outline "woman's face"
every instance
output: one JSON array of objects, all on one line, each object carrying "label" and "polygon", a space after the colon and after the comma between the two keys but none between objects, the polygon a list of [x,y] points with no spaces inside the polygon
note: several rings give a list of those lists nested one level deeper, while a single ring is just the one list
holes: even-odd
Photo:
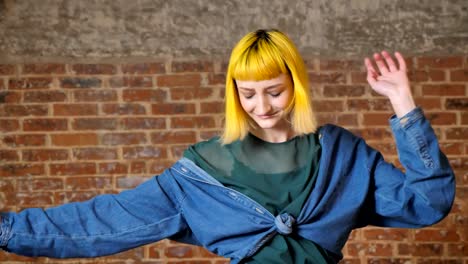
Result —
[{"label": "woman's face", "polygon": [[257,124],[261,128],[265,130],[271,129],[289,131],[291,126],[286,119],[288,113],[285,111],[293,96],[293,83],[290,76],[286,74],[281,74],[277,77],[269,80],[255,81],[245,81],[235,80],[241,104],[244,110]]}]

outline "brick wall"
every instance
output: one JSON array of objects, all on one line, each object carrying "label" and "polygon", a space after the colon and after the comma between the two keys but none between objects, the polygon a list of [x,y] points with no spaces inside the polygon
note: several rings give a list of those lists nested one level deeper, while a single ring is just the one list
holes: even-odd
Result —
[{"label": "brick wall", "polygon": [[[0,64],[0,211],[16,211],[30,207],[48,207],[68,202],[85,200],[99,194],[118,192],[132,187],[166,168],[179,157],[187,145],[212,136],[219,132],[222,124],[225,61],[181,61],[176,60],[139,63],[93,64]],[[418,230],[369,228],[354,231],[344,249],[345,263],[468,263],[468,167],[468,98],[468,57],[460,56],[442,58],[420,57],[408,59],[412,86],[417,103],[423,106],[439,137],[442,148],[449,157],[457,175],[457,197],[451,214],[438,225]],[[398,162],[387,120],[392,112],[388,101],[374,93],[366,83],[362,62],[311,59],[305,60],[310,70],[311,87],[320,123],[337,123],[362,136],[373,146],[382,152],[387,160]],[[102,263],[228,263],[224,259],[214,256],[201,248],[165,241],[97,260]],[[97,259],[85,260],[61,260],[33,259],[0,252],[0,262],[96,263]]]}]

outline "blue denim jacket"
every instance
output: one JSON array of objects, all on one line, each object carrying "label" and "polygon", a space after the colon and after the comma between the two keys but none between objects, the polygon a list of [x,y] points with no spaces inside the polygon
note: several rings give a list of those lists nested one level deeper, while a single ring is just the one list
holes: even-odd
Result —
[{"label": "blue denim jacket", "polygon": [[319,134],[322,151],[319,172],[314,188],[297,219],[285,214],[275,216],[247,196],[224,186],[189,160],[183,158],[159,175],[133,189],[116,194],[98,196],[86,202],[72,203],[48,209],[26,209],[19,213],[3,213],[0,228],[0,247],[4,250],[27,256],[72,257],[91,257],[112,254],[167,238],[204,247],[214,253],[231,259],[231,263],[237,263],[244,258],[253,254],[274,235],[287,235],[293,232],[320,245],[324,248],[339,255],[351,231],[355,228],[371,225],[390,227],[422,227],[436,223],[448,214],[454,199],[455,185],[453,172],[445,155],[440,151],[435,134],[421,109],[417,108],[400,119],[394,117],[390,120],[401,162],[404,166],[406,174],[385,162],[381,154],[371,148],[360,138],[337,126],[327,125],[320,128]]}]

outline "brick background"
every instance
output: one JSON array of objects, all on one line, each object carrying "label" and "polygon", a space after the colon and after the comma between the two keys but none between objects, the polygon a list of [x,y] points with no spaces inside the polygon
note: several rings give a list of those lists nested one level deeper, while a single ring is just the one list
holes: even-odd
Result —
[{"label": "brick background", "polygon": [[[216,60],[169,60],[165,61],[102,64],[0,64],[0,211],[16,211],[30,207],[48,207],[68,202],[84,200],[103,193],[115,193],[134,186],[171,165],[188,145],[219,133],[222,122],[224,73],[227,62]],[[439,137],[441,145],[451,161],[457,177],[457,197],[450,216],[434,226],[418,230],[404,229],[386,229],[370,227],[354,231],[343,251],[345,258],[342,263],[453,263],[468,264],[468,258],[468,111],[468,57],[463,56],[447,57],[418,57],[408,58],[412,86],[417,103],[423,106]],[[320,123],[333,123],[341,125],[362,136],[373,146],[382,152],[387,160],[398,163],[392,138],[387,122],[392,112],[387,100],[372,92],[366,83],[362,61],[321,60],[309,57],[306,62],[310,70],[310,80],[315,106]],[[219,264],[228,262],[200,248],[164,240],[157,243],[112,256],[94,259],[57,260],[44,258],[31,259],[0,251],[0,263],[214,263]]]}]

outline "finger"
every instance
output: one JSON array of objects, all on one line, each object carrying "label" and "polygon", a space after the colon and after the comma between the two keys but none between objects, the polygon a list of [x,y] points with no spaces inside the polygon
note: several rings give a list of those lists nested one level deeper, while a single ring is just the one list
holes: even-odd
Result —
[{"label": "finger", "polygon": [[389,72],[389,71],[386,64],[385,63],[381,55],[377,53],[375,53],[374,56],[375,63],[376,63],[379,70],[381,74],[385,74]]},{"label": "finger", "polygon": [[373,65],[370,59],[366,57],[365,60],[364,60],[367,71],[367,77],[368,81],[376,81],[378,74]]},{"label": "finger", "polygon": [[395,56],[397,60],[399,65],[399,69],[403,71],[407,71],[406,63],[403,57],[400,52],[395,52]]},{"label": "finger", "polygon": [[393,59],[388,52],[384,51],[382,51],[382,54],[385,60],[386,64],[387,64],[390,71],[391,72],[397,71],[397,68]]}]

